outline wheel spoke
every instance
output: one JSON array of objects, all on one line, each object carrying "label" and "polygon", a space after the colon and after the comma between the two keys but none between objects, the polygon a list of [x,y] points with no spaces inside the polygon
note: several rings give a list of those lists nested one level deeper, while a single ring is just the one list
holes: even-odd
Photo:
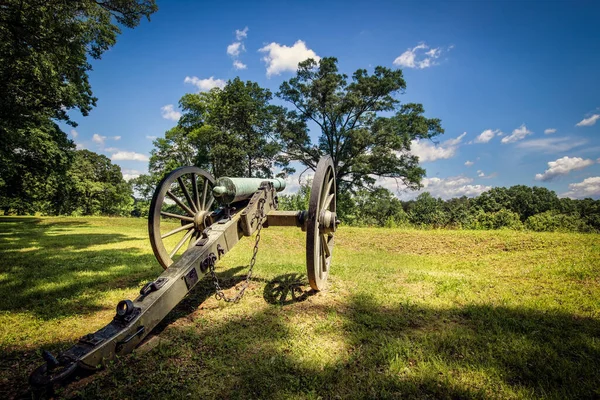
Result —
[{"label": "wheel spoke", "polygon": [[192,199],[186,186],[183,181],[182,177],[178,177],[177,180],[189,205],[194,212],[194,214],[198,211],[195,204]]},{"label": "wheel spoke", "polygon": [[333,180],[331,176],[329,175],[328,177],[329,179],[325,189],[322,195],[321,199],[321,203],[322,205],[325,198],[329,193],[331,189],[333,182]]},{"label": "wheel spoke", "polygon": [[192,179],[193,197],[196,210],[196,211],[200,211],[201,209],[199,197],[197,181],[196,173],[192,173]]},{"label": "wheel spoke", "polygon": [[178,198],[169,190],[168,189],[166,194],[174,201],[185,211],[192,217],[196,214],[188,207]]},{"label": "wheel spoke", "polygon": [[327,270],[327,262],[328,256],[327,258],[327,253],[329,250],[327,243],[326,242],[325,244],[323,240],[321,240],[321,252],[320,252],[322,267],[322,269],[325,273]]},{"label": "wheel spoke", "polygon": [[170,258],[172,258],[188,239],[190,238],[194,231],[193,229],[190,229],[184,236],[170,254]]},{"label": "wheel spoke", "polygon": [[193,222],[195,218],[191,217],[167,212],[161,211],[160,214],[164,216],[169,217],[176,218],[181,220]]},{"label": "wheel spoke", "polygon": [[321,246],[322,246],[327,257],[330,257],[331,255],[331,250],[330,252],[328,241],[325,235],[320,235],[321,239]]},{"label": "wheel spoke", "polygon": [[211,197],[205,210],[210,210],[210,208],[212,205],[214,201],[214,197]]},{"label": "wheel spoke", "polygon": [[191,229],[194,225],[194,223],[188,223],[190,224],[183,225],[171,231],[170,231],[163,235],[161,235],[162,240],[163,239],[184,230]]},{"label": "wheel spoke", "polygon": [[335,195],[334,192],[327,197],[323,206],[322,205],[322,210],[327,210],[329,207]]},{"label": "wheel spoke", "polygon": [[208,179],[205,179],[203,183],[203,192],[201,209],[204,210],[208,210],[209,208],[210,207],[205,207],[208,188]]}]

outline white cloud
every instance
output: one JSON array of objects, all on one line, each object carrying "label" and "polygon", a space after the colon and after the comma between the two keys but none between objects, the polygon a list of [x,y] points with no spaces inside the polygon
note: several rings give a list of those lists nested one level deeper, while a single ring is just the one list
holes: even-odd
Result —
[{"label": "white cloud", "polygon": [[121,136],[114,136],[110,138],[114,140],[117,141],[121,139]]},{"label": "white cloud", "polygon": [[149,135],[148,136],[147,134],[146,139],[153,140],[157,139],[157,136]]},{"label": "white cloud", "polygon": [[518,141],[533,133],[533,132],[529,131],[525,125],[525,123],[518,128],[514,129],[511,135],[503,137],[501,141],[501,143],[510,143]]},{"label": "white cloud", "polygon": [[[444,51],[442,48],[430,48],[425,43],[421,43],[413,48],[408,49],[394,60],[392,64],[408,68],[422,69],[430,67],[438,64],[437,59],[441,56]],[[446,50],[450,50],[454,46],[451,46]]]},{"label": "white cloud", "polygon": [[122,169],[123,180],[128,181],[132,179],[136,178],[142,174],[143,174],[143,172],[138,170],[132,169]]},{"label": "white cloud", "polygon": [[585,118],[575,125],[580,127],[583,126],[591,126],[595,124],[598,119],[600,119],[600,114],[595,114],[587,118]]},{"label": "white cloud", "polygon": [[199,91],[208,91],[216,87],[221,88],[225,86],[226,82],[221,79],[216,79],[212,76],[208,78],[204,79],[200,79],[195,76],[192,77],[186,76],[183,83],[189,83],[194,85],[198,87]]},{"label": "white cloud", "polygon": [[439,145],[436,145],[428,139],[414,140],[411,143],[411,153],[418,156],[420,162],[434,161],[440,159],[448,159],[454,156],[459,145],[466,134],[466,132],[457,137],[444,142]]},{"label": "white cloud", "polygon": [[278,75],[285,71],[290,71],[294,72],[298,69],[298,64],[306,59],[311,58],[317,61],[321,59],[313,50],[308,49],[304,41],[298,40],[294,45],[290,47],[273,42],[259,49],[259,52],[267,53],[262,59],[267,65],[266,77],[270,77],[273,75]]},{"label": "white cloud", "polygon": [[490,129],[488,129],[483,131],[480,135],[478,135],[474,141],[476,143],[487,143],[494,137],[498,134],[500,137],[501,133],[499,129],[494,130]]},{"label": "white cloud", "polygon": [[472,185],[473,179],[461,175],[456,177],[440,178],[425,178],[422,180],[423,188],[418,191],[411,191],[405,190],[399,193],[398,191],[406,188],[401,185],[399,186],[395,179],[389,178],[381,179],[379,183],[391,191],[397,193],[399,198],[403,200],[408,200],[416,198],[420,193],[429,192],[432,196],[447,199],[464,196],[471,197],[477,196],[486,191],[491,189],[491,186],[481,185]]},{"label": "white cloud", "polygon": [[475,162],[467,160],[464,164],[465,166],[469,167],[475,164],[473,163]]},{"label": "white cloud", "polygon": [[162,107],[161,108],[161,114],[164,119],[170,119],[168,120],[178,121],[180,118],[182,114],[178,111],[175,110],[173,104],[169,104]]},{"label": "white cloud", "polygon": [[575,140],[570,137],[563,137],[561,138],[553,137],[551,138],[537,139],[525,141],[517,144],[517,147],[539,152],[552,153],[564,152],[580,146],[588,142],[585,140]]},{"label": "white cloud", "polygon": [[102,150],[103,152],[114,153],[120,151],[118,148],[114,147],[107,147]]},{"label": "white cloud", "polygon": [[544,130],[544,134],[552,134],[556,132],[558,130],[554,128],[549,128]]},{"label": "white cloud", "polygon": [[245,48],[242,42],[235,42],[227,46],[227,54],[233,57],[235,57],[239,56],[241,52],[245,51]]},{"label": "white cloud", "polygon": [[70,132],[72,138],[75,139],[78,137],[78,132],[74,129],[73,128]]},{"label": "white cloud", "polygon": [[578,157],[570,157],[566,156],[553,161],[548,162],[548,169],[542,174],[536,174],[535,177],[536,180],[544,181],[548,181],[560,176],[566,175],[570,173],[570,171],[579,170],[591,165],[594,164],[594,161],[590,159],[585,159]]},{"label": "white cloud", "polygon": [[596,199],[600,198],[600,177],[590,177],[583,180],[582,182],[569,184],[569,191],[565,193],[561,194],[561,197],[568,197],[577,199],[588,198],[586,197],[596,198]]},{"label": "white cloud", "polygon": [[100,144],[98,145],[103,145],[107,137],[106,136],[102,136],[98,134],[94,133],[92,137],[92,141],[95,143]]},{"label": "white cloud", "polygon": [[246,69],[247,67],[247,65],[238,60],[234,60],[233,63],[234,68],[238,70]]},{"label": "white cloud", "polygon": [[81,150],[85,149],[85,146],[84,145],[80,143],[76,143],[76,150]]},{"label": "white cloud", "polygon": [[236,37],[237,40],[241,40],[247,38],[248,27],[247,26],[242,30],[237,30],[235,31]]},{"label": "white cloud", "polygon": [[149,159],[146,155],[134,152],[123,151],[119,151],[111,156],[111,160],[114,161],[149,161]]},{"label": "white cloud", "polygon": [[485,177],[485,173],[481,170],[477,170],[478,177]]}]

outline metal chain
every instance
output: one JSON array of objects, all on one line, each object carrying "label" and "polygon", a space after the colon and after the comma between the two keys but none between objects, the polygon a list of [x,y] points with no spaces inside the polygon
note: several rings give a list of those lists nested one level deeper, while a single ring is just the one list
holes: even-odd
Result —
[{"label": "metal chain", "polygon": [[215,271],[215,264],[216,258],[209,258],[209,267],[211,275],[213,279],[216,290],[215,297],[218,300],[223,300],[227,302],[237,303],[243,296],[245,291],[248,287],[252,276],[254,266],[256,261],[261,232],[265,218],[264,213],[264,205],[266,201],[265,197],[259,200],[259,205],[257,213],[255,214],[255,218],[258,219],[257,233],[253,250],[253,254],[249,263],[249,270],[245,280],[238,293],[234,296],[230,298],[227,297],[220,286],[218,278]]}]

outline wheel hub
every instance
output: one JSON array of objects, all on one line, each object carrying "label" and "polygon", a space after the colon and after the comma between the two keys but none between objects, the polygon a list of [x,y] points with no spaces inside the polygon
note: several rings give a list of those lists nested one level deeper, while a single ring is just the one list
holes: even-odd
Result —
[{"label": "wheel hub", "polygon": [[206,227],[205,224],[205,220],[207,216],[211,213],[211,211],[205,210],[201,210],[194,215],[194,226],[195,230],[199,231],[203,231]]},{"label": "wheel hub", "polygon": [[336,213],[326,210],[325,210],[320,213],[319,218],[319,228],[322,233],[331,233],[335,232],[337,226],[336,221]]}]

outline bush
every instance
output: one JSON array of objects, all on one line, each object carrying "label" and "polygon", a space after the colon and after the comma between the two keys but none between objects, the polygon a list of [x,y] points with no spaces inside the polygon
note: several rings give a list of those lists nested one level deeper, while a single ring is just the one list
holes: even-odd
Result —
[{"label": "bush", "polygon": [[523,225],[517,213],[504,209],[502,209],[496,212],[484,212],[480,210],[474,217],[468,226],[464,227],[471,229],[487,230],[500,229],[513,229],[518,230],[523,229]]},{"label": "bush", "polygon": [[581,218],[575,215],[560,214],[555,211],[547,211],[529,217],[526,221],[525,225],[527,229],[539,232],[543,231],[554,232],[591,232],[595,230],[585,223]]}]

